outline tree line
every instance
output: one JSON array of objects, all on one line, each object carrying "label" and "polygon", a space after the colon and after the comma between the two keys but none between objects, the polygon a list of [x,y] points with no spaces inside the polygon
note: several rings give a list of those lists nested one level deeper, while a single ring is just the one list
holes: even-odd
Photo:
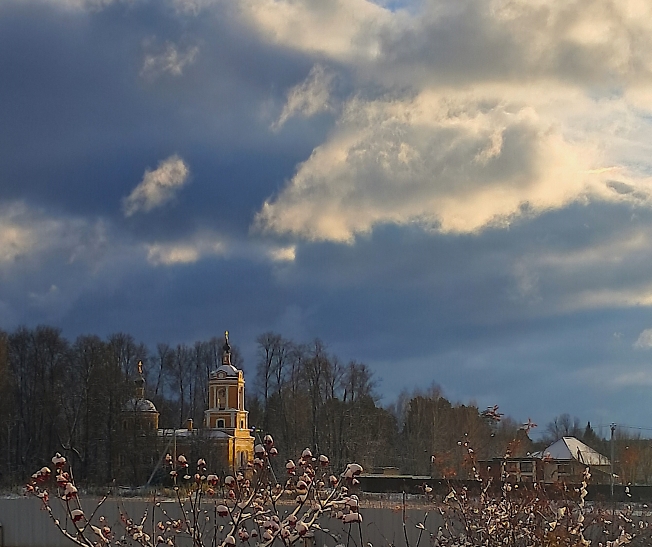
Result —
[{"label": "tree line", "polygon": [[[105,339],[92,335],[80,336],[72,342],[63,337],[60,330],[49,326],[39,326],[32,329],[21,327],[12,332],[0,332],[0,451],[5,463],[0,469],[0,480],[4,483],[21,483],[33,470],[49,460],[55,452],[66,452],[72,460],[79,480],[98,484],[109,483],[116,475],[116,456],[121,446],[131,443],[121,425],[125,405],[134,395],[138,361],[144,361],[147,379],[146,396],[154,402],[160,414],[160,424],[164,427],[179,427],[190,418],[200,424],[207,404],[208,373],[220,363],[223,340],[217,337],[191,345],[181,344],[174,346],[159,343],[154,352],[128,334],[118,332]],[[136,460],[142,455],[134,454]],[[234,356],[237,365],[237,351]]]},{"label": "tree line", "polygon": [[[588,427],[581,431],[577,421],[564,414],[548,424],[544,441],[536,447],[516,420],[447,399],[437,385],[404,393],[389,405],[381,405],[374,373],[366,364],[355,361],[344,362],[329,351],[322,341],[296,342],[271,331],[258,336],[256,362],[246,367],[236,346],[232,347],[232,364],[245,370],[247,405],[256,436],[274,435],[282,461],[295,457],[306,447],[328,455],[337,469],[354,460],[370,471],[394,468],[408,474],[440,476],[463,476],[466,472],[464,442],[469,441],[479,459],[502,456],[506,453],[523,455],[564,434],[573,434],[608,456],[606,443]],[[40,326],[0,333],[0,455],[6,464],[0,468],[0,482],[19,484],[56,452],[65,452],[74,463],[78,480],[105,485],[117,475],[115,456],[122,446],[141,446],[126,439],[120,424],[125,403],[134,396],[138,361],[145,363],[147,398],[153,401],[160,413],[159,427],[184,427],[189,418],[201,428],[207,403],[209,373],[220,365],[223,337],[187,344],[158,344],[153,350],[123,332],[104,338],[87,334],[69,342],[56,327]],[[624,472],[632,476],[652,474],[645,455],[650,451],[644,441],[630,441],[620,433],[618,451]],[[145,455],[133,454],[134,461]]]}]

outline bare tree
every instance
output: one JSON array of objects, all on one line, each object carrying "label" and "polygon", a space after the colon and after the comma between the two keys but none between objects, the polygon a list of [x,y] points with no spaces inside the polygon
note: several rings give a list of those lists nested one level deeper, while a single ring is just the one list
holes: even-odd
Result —
[{"label": "bare tree", "polygon": [[552,421],[547,424],[545,431],[546,440],[550,442],[554,442],[565,436],[571,436],[581,438],[583,430],[582,430],[579,418],[576,417],[572,418],[569,413],[564,413],[557,416]]}]

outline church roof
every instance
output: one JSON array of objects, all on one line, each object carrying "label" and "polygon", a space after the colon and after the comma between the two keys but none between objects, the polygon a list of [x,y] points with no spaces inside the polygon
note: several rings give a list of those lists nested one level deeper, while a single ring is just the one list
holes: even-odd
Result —
[{"label": "church roof", "polygon": [[588,446],[575,437],[563,437],[541,452],[533,454],[536,457],[549,457],[555,460],[575,460],[587,465],[594,465],[605,466],[610,465],[609,459]]},{"label": "church roof", "polygon": [[219,367],[218,367],[216,371],[212,374],[216,376],[220,372],[224,372],[226,376],[230,376],[237,377],[239,373],[238,369],[232,365],[228,364],[223,364]]},{"label": "church roof", "polygon": [[149,412],[158,412],[154,404],[150,401],[146,399],[142,398],[131,398],[124,406],[124,411]]}]

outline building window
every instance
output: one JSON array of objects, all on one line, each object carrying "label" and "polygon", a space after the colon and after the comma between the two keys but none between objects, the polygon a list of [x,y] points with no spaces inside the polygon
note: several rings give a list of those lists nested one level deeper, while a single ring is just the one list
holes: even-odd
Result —
[{"label": "building window", "polygon": [[240,423],[240,429],[244,429],[244,420],[241,420]]},{"label": "building window", "polygon": [[557,469],[559,475],[570,475],[571,473],[571,465],[569,464],[558,464]]},{"label": "building window", "polygon": [[225,420],[223,419],[218,419],[217,422],[217,428],[224,428],[225,426]]},{"label": "building window", "polygon": [[218,391],[218,408],[223,411],[226,407],[226,390],[223,388]]},{"label": "building window", "polygon": [[521,472],[528,473],[532,473],[534,469],[534,462],[530,461],[525,461],[521,462]]}]

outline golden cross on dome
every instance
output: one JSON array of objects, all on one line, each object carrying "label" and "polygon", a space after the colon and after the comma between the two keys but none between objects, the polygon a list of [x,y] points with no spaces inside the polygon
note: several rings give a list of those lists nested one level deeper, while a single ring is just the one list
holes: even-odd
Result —
[{"label": "golden cross on dome", "polygon": [[139,360],[137,367],[138,367],[138,372],[141,376],[143,373],[143,364],[142,360]]}]

